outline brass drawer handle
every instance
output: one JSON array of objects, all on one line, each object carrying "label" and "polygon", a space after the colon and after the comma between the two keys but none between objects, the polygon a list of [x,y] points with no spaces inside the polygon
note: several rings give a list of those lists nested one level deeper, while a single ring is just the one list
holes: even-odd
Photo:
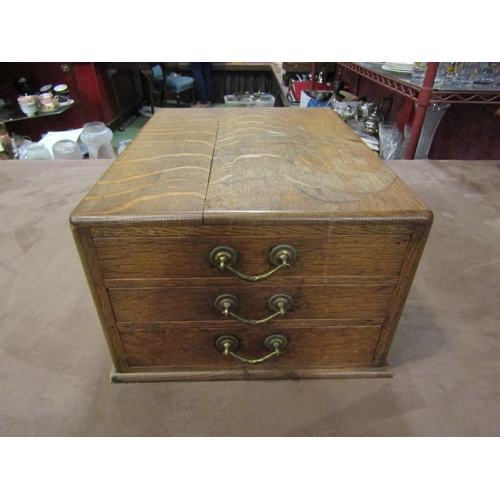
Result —
[{"label": "brass drawer handle", "polygon": [[268,301],[268,307],[275,312],[269,317],[259,320],[249,320],[242,318],[234,313],[239,307],[239,299],[233,295],[229,294],[224,294],[217,297],[215,301],[215,307],[226,317],[230,316],[239,321],[247,325],[256,326],[266,323],[278,316],[284,316],[285,312],[293,306],[293,300],[290,296],[283,294],[277,294],[272,296]]},{"label": "brass drawer handle", "polygon": [[279,356],[287,344],[287,339],[283,335],[275,334],[266,338],[264,343],[265,347],[273,352],[259,359],[252,360],[240,357],[232,351],[237,349],[239,345],[239,342],[237,338],[233,336],[221,336],[216,341],[216,345],[219,350],[223,351],[224,356],[228,356],[230,355],[245,363],[253,365],[261,363],[274,356]]},{"label": "brass drawer handle", "polygon": [[232,247],[224,246],[220,246],[213,249],[210,254],[210,263],[221,270],[227,269],[242,279],[251,282],[258,282],[266,279],[275,274],[278,270],[290,267],[298,259],[298,254],[294,247],[286,244],[274,246],[269,253],[269,263],[277,267],[264,274],[256,276],[249,276],[241,273],[232,267],[236,263],[238,256],[237,252]]}]

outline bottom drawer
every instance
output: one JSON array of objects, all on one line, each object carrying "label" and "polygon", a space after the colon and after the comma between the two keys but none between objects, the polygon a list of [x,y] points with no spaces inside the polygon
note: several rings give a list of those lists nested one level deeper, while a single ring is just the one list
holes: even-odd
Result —
[{"label": "bottom drawer", "polygon": [[[191,328],[187,329],[177,326],[142,325],[123,326],[120,332],[127,361],[132,371],[152,370],[157,371],[161,368],[167,370],[201,370],[282,369],[332,368],[338,366],[370,366],[380,333],[381,326],[350,326],[295,328],[270,328],[256,330],[237,326],[230,329],[214,328],[193,328],[191,323]],[[230,335],[238,340],[239,346],[232,352],[243,358],[251,360],[261,359],[273,352],[265,347],[265,339],[274,334],[283,335],[288,343],[279,356],[273,355],[264,362],[254,365],[241,361],[230,355],[226,356],[216,346],[217,338]]]}]

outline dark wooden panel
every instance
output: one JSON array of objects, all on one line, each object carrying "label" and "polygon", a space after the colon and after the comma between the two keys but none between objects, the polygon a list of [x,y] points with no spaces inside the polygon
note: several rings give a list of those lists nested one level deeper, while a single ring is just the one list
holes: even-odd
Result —
[{"label": "dark wooden panel", "polygon": [[233,94],[237,92],[246,92],[255,93],[260,92],[271,93],[274,89],[274,76],[271,70],[255,71],[243,71],[233,70],[231,71],[213,71],[212,73],[214,90],[215,94],[216,102],[224,103],[224,96]]}]

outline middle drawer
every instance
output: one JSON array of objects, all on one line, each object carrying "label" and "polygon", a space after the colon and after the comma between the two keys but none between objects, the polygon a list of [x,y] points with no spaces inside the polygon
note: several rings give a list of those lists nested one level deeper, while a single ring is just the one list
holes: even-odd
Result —
[{"label": "middle drawer", "polygon": [[245,287],[237,286],[171,287],[153,288],[112,288],[108,290],[117,322],[122,323],[148,323],[172,321],[236,321],[233,317],[226,318],[215,305],[216,299],[221,295],[230,294],[238,298],[239,304],[237,314],[245,319],[258,320],[268,317],[273,312],[268,305],[268,299],[277,294],[285,294],[293,298],[293,304],[286,314],[271,320],[277,322],[293,320],[366,319],[385,319],[394,289],[394,284],[353,284],[349,285],[315,286],[290,286],[282,287],[262,285]]}]

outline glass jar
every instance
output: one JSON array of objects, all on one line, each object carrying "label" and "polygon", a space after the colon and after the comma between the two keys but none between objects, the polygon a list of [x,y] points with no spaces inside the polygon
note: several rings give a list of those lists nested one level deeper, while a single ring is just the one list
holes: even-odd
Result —
[{"label": "glass jar", "polygon": [[53,153],[54,159],[82,159],[82,154],[80,149],[77,143],[71,140],[60,140],[54,144],[52,149]]},{"label": "glass jar", "polygon": [[92,159],[115,159],[116,156],[112,147],[111,142],[114,133],[102,122],[91,122],[84,125],[83,130],[80,137],[82,142],[86,145],[89,151],[89,157]]},{"label": "glass jar", "polygon": [[49,151],[44,145],[39,143],[28,145],[26,149],[27,150],[26,157],[27,160],[51,160],[52,156]]}]

